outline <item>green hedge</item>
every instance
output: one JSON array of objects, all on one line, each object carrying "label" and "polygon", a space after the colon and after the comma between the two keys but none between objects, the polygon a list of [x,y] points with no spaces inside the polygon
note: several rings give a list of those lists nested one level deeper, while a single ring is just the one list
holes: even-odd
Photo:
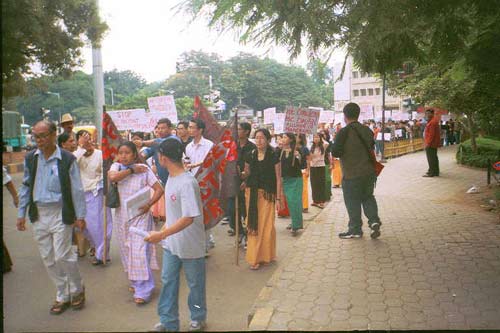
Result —
[{"label": "green hedge", "polygon": [[488,160],[491,160],[492,162],[500,160],[500,139],[492,137],[476,137],[477,149],[477,154],[472,153],[471,144],[470,140],[465,141],[461,143],[456,155],[456,158],[459,163],[476,167],[486,168],[488,164]]}]

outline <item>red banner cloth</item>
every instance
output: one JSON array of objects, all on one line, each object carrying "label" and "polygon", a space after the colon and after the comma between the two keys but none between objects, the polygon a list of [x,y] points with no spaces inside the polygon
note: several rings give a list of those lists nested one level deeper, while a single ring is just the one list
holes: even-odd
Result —
[{"label": "red banner cloth", "polygon": [[120,135],[113,121],[107,112],[103,112],[102,131],[102,137],[101,142],[103,161],[104,195],[107,193],[107,174],[118,153],[118,149],[119,145],[123,142],[123,138]]}]

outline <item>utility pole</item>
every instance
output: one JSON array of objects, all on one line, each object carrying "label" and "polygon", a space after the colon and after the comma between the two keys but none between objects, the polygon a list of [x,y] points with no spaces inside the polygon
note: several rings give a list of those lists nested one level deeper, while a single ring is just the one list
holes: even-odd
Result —
[{"label": "utility pole", "polygon": [[[96,118],[95,125],[97,130],[98,136],[98,142],[101,142],[102,134],[102,129],[103,107],[105,105],[104,92],[104,79],[103,74],[102,55],[100,45],[92,44],[92,54],[93,68],[94,90],[94,105],[96,113]],[[96,0],[96,6],[99,11],[99,2],[100,1]]]},{"label": "utility pole", "polygon": [[384,70],[383,77],[382,98],[382,130],[381,128],[382,136],[382,141],[381,158],[380,162],[382,163],[386,163],[387,161],[385,158],[385,103],[386,83],[386,73]]}]

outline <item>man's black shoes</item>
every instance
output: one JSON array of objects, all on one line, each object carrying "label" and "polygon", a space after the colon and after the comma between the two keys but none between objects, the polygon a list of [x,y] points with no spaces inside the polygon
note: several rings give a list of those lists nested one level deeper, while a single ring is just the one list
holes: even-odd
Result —
[{"label": "man's black shoes", "polygon": [[362,237],[362,232],[357,233],[349,231],[346,232],[340,233],[338,234],[339,238],[343,239],[360,238]]},{"label": "man's black shoes", "polygon": [[376,239],[377,238],[381,235],[380,230],[380,223],[376,222],[370,226],[371,230],[371,234],[370,235],[372,239]]}]

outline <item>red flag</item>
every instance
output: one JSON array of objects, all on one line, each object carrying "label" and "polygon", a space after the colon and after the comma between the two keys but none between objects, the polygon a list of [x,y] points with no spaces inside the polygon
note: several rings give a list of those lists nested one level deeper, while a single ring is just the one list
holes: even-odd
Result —
[{"label": "red flag", "polygon": [[102,135],[101,144],[103,160],[104,195],[107,193],[107,174],[118,153],[118,147],[123,141],[113,121],[104,109],[103,116],[102,127]]},{"label": "red flag", "polygon": [[218,123],[213,116],[203,104],[199,96],[195,96],[194,102],[194,106],[195,112],[194,117],[200,119],[204,122],[206,127],[203,132],[203,136],[207,139],[211,141],[215,144],[219,143],[223,134],[224,129]]}]

